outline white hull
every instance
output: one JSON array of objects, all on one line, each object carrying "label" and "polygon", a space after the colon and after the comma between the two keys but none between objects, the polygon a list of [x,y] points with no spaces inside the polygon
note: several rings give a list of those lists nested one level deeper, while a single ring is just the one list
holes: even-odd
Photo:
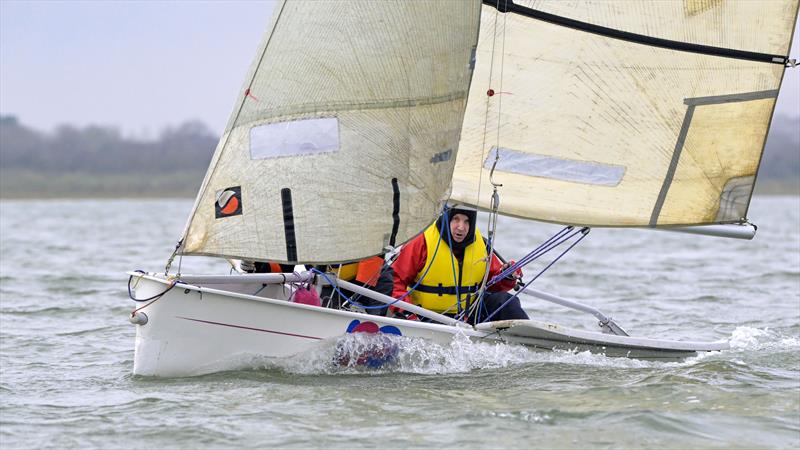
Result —
[{"label": "white hull", "polygon": [[[324,340],[343,336],[354,321],[375,323],[378,327],[395,326],[403,336],[422,338],[444,345],[449,344],[455,334],[460,332],[475,340],[488,340],[522,344],[536,348],[589,350],[609,355],[643,358],[679,358],[693,355],[698,351],[727,349],[726,343],[696,343],[645,339],[576,330],[533,321],[511,321],[482,324],[475,328],[464,325],[455,326],[404,320],[292,303],[285,300],[290,293],[279,284],[263,285],[259,282],[247,282],[245,277],[233,275],[229,277],[202,277],[193,277],[193,285],[180,283],[140,311],[146,315],[147,323],[137,325],[133,373],[138,375],[161,376],[191,376],[220,370],[216,363],[242,355],[268,357],[285,357],[309,350]],[[171,283],[162,276],[134,274],[135,298],[149,298],[165,291]]]},{"label": "white hull", "polygon": [[[406,336],[426,338],[438,343],[447,344],[457,329],[451,326],[409,321],[286,302],[281,285],[269,285],[256,296],[236,292],[253,293],[263,286],[259,283],[250,284],[216,285],[212,288],[179,284],[142,311],[149,318],[146,324],[137,326],[133,373],[140,375],[171,376],[196,375],[215,371],[214,362],[231,359],[235,355],[258,355],[266,357],[285,357],[311,349],[322,340],[342,336],[353,320],[374,322],[380,326],[394,325]],[[162,277],[144,276],[138,283],[134,293],[137,298],[148,298],[164,291],[170,285]],[[463,327],[465,333],[475,337],[490,334]]]}]

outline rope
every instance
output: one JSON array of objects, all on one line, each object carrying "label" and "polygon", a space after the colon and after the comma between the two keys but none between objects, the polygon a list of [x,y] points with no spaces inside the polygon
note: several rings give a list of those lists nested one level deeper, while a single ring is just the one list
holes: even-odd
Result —
[{"label": "rope", "polygon": [[[367,281],[363,282],[365,287],[368,285],[373,287],[377,286],[377,284],[383,272],[384,268],[387,264],[385,260],[384,263],[381,267],[379,271],[372,275]],[[356,300],[364,295],[358,293],[354,293],[350,300],[345,301],[343,305],[346,305],[349,301]],[[341,264],[337,273],[337,278],[340,278]]]},{"label": "rope", "polygon": [[[569,238],[571,238],[578,233],[582,234],[580,237],[544,268],[539,273],[526,283],[524,284],[522,288],[508,299],[482,322],[487,322],[513,300],[519,296],[523,292],[537,279],[546,271],[563,257],[568,252],[588,235],[590,229],[586,226],[577,232],[572,234]],[[479,317],[476,317],[476,323],[478,323]],[[565,239],[558,244],[565,242]]]},{"label": "rope", "polygon": [[[497,220],[499,213],[499,196],[497,192],[497,186],[494,186],[491,205],[492,209],[489,215],[488,224],[487,254],[485,272],[478,291],[475,296],[478,300],[478,304],[482,303],[485,292],[488,287],[487,282],[490,270],[494,252],[494,237],[496,234]],[[473,310],[473,305],[468,305],[468,310]],[[493,165],[492,172],[494,169]]]},{"label": "rope", "polygon": [[567,226],[536,248],[513,265],[510,266],[496,275],[489,281],[489,286],[495,284],[530,263],[547,253],[554,248],[569,240],[577,234],[589,229],[583,228],[569,235],[569,231],[573,230],[574,226]]},{"label": "rope", "polygon": [[[337,269],[336,274],[337,279],[340,277],[341,273],[342,265],[340,264]],[[343,305],[341,302],[341,297],[347,298],[342,295],[340,298],[335,299],[340,303],[338,304]],[[331,295],[331,300],[330,298],[329,303],[332,303],[333,301],[333,295]],[[345,303],[350,300],[348,298]],[[337,288],[337,293],[339,292]]]},{"label": "rope", "polygon": [[484,153],[486,149],[486,137],[488,130],[488,115],[490,104],[490,100],[494,93],[491,87],[494,65],[494,56],[496,47],[497,27],[497,17],[499,14],[499,0],[498,1],[498,7],[494,17],[494,24],[492,48],[490,59],[491,63],[490,62],[489,82],[490,88],[487,92],[486,102],[485,103],[484,126],[481,149],[482,153],[481,157],[479,161],[480,166],[479,171],[479,178],[477,194],[475,201],[476,206],[479,205],[482,183]]},{"label": "rope", "polygon": [[[499,161],[500,137],[500,128],[502,104],[504,64],[506,28],[507,14],[504,14],[503,27],[503,35],[501,53],[500,76],[499,90],[500,96],[498,99],[497,118],[497,126],[495,152],[495,158],[490,173],[490,182],[494,187],[493,197],[497,194],[497,187],[503,185],[497,183],[493,180],[493,176],[496,165]],[[507,0],[504,0],[504,10],[507,10],[508,4]],[[500,0],[497,3],[499,9]],[[494,60],[492,56],[492,65]]]},{"label": "rope", "polygon": [[[487,288],[501,281],[514,273],[518,270],[567,241],[579,233],[587,234],[590,228],[584,228],[570,235],[566,234],[575,227],[567,226],[552,236],[516,263],[495,275],[488,283],[486,287]],[[478,298],[478,302],[470,307],[467,316],[477,313],[475,317],[480,317],[481,311],[485,311],[485,305],[483,305],[483,301],[485,294],[484,290]]]},{"label": "rope", "polygon": [[[481,305],[487,286],[487,281],[489,276],[493,252],[494,239],[496,233],[499,210],[499,197],[498,188],[503,185],[494,181],[493,175],[500,158],[500,129],[502,105],[502,95],[498,99],[495,156],[489,175],[489,181],[493,188],[491,199],[489,216],[487,220],[488,241],[486,266],[483,278],[478,293],[473,297],[478,299],[477,305]],[[505,45],[507,14],[504,14],[501,50],[499,93],[502,94],[504,67]],[[498,12],[495,16],[495,27],[493,35],[490,71],[490,85],[491,85],[494,66],[494,54],[496,49],[497,27],[497,16],[500,10],[500,0],[497,0],[496,5]],[[487,92],[487,97],[483,139],[482,150],[486,150],[486,137],[488,126],[489,99],[495,95],[495,91],[491,87]],[[481,167],[478,188],[478,200],[475,204],[479,204],[483,170]],[[504,6],[503,10],[507,10],[508,2],[503,0]],[[467,310],[472,310],[473,306],[469,300]]]},{"label": "rope", "polygon": [[[162,292],[148,298],[142,299],[135,298],[132,291],[131,282],[134,276],[130,275],[128,282],[128,290],[129,298],[136,302],[149,302],[142,306],[135,309],[131,312],[131,318],[139,311],[151,305],[157,301],[173,288],[180,281],[176,278],[173,278],[167,288]],[[140,274],[137,278],[133,288],[134,289],[146,273],[141,270],[134,271]]]},{"label": "rope", "polygon": [[[181,238],[177,243],[173,251],[166,264],[164,273],[165,277],[168,276],[169,271],[176,255],[183,244],[184,238]],[[182,254],[179,260],[179,274],[180,272],[180,265],[182,261]]]}]

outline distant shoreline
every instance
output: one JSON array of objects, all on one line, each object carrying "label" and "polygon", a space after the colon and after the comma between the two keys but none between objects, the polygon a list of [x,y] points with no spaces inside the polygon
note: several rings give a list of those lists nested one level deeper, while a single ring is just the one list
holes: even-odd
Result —
[{"label": "distant shoreline", "polygon": [[[133,199],[156,200],[193,200],[198,192],[143,191],[137,192],[96,192],[92,193],[84,192],[14,192],[11,196],[0,190],[0,200],[6,201],[33,200],[128,200]],[[800,184],[771,184],[761,188],[757,187],[753,196],[779,196],[800,197]]]},{"label": "distant shoreline", "polygon": [[[9,200],[86,199],[133,199],[142,198],[153,199],[180,198],[195,199],[204,175],[204,171],[189,170],[163,174],[142,173],[110,174],[101,175],[88,173],[47,173],[7,169],[0,171],[0,199]],[[754,195],[765,196],[800,196],[800,179],[758,179]]]}]

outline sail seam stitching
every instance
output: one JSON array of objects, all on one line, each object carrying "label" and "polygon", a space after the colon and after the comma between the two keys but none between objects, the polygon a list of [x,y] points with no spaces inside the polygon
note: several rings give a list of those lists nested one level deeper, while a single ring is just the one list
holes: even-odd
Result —
[{"label": "sail seam stitching", "polygon": [[[309,103],[296,105],[286,108],[264,109],[262,114],[273,119],[288,116],[311,113],[316,113],[320,116],[336,112],[360,111],[380,109],[411,108],[421,106],[429,106],[448,103],[466,98],[466,92],[461,91],[454,93],[435,97],[431,97],[358,103],[348,102]],[[247,125],[255,122],[244,122],[237,126]]]}]

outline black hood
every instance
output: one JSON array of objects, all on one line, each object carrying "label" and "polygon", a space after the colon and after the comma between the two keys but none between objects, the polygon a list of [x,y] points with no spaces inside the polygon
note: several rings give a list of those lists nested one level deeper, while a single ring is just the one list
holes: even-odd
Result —
[{"label": "black hood", "polygon": [[[470,207],[460,205],[456,205],[447,208],[444,213],[436,222],[438,229],[442,237],[442,242],[446,245],[450,246],[450,240],[452,243],[451,250],[456,257],[460,259],[463,257],[464,249],[475,241],[475,231],[477,224],[477,210]],[[461,242],[456,242],[451,239],[447,239],[450,232],[449,221],[455,214],[463,214],[468,217],[470,226],[466,238]]]}]

